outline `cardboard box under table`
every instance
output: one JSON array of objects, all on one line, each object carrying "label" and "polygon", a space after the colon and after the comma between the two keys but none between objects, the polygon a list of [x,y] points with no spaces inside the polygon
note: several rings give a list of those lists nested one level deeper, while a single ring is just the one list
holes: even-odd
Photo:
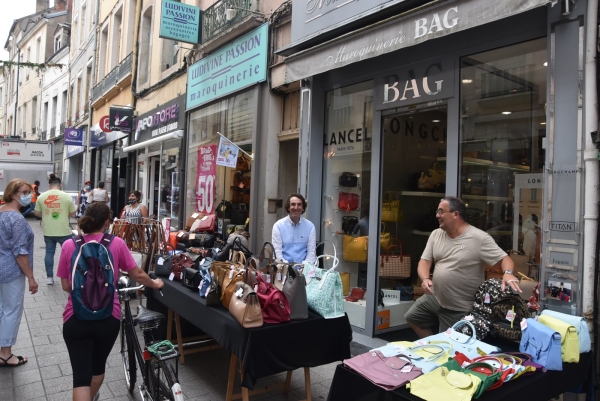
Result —
[{"label": "cardboard box under table", "polygon": [[285,383],[288,389],[292,371],[298,368],[304,368],[307,399],[310,399],[310,368],[349,358],[352,338],[352,330],[347,316],[334,319],[326,319],[313,312],[309,312],[309,318],[305,320],[296,320],[281,324],[266,324],[259,328],[244,329],[223,306],[206,306],[205,301],[197,292],[193,292],[182,286],[181,283],[164,280],[163,296],[156,290],[148,291],[149,295],[148,305],[151,309],[160,311],[165,307],[186,320],[204,332],[232,354],[230,365],[227,395],[227,400],[240,397],[232,394],[237,359],[241,359],[242,373],[242,399],[247,400],[249,395],[263,391],[259,390],[251,392],[247,389],[253,389],[257,379],[282,372],[289,372]]}]

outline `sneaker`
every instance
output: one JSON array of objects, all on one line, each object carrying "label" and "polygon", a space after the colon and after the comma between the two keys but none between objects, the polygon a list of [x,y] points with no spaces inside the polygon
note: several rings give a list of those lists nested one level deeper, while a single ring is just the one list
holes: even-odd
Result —
[{"label": "sneaker", "polygon": [[54,283],[53,277],[48,277],[47,280],[47,285],[53,285]]}]

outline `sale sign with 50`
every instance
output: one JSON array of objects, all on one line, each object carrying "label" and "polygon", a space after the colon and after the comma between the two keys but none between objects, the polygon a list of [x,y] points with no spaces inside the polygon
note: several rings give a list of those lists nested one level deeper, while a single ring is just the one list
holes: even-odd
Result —
[{"label": "sale sign with 50", "polygon": [[217,145],[208,145],[206,146],[200,146],[198,150],[197,175],[196,204],[197,202],[196,210],[205,214],[210,214],[214,212],[216,180],[216,161]]}]

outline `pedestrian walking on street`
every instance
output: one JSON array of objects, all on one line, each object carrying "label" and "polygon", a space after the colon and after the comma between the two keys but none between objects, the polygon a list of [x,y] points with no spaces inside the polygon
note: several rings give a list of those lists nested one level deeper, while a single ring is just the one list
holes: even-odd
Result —
[{"label": "pedestrian walking on street", "polygon": [[62,244],[68,239],[72,237],[72,231],[69,224],[69,220],[70,216],[74,216],[76,212],[76,208],[72,200],[71,196],[62,191],[61,179],[52,174],[50,174],[49,185],[50,189],[39,196],[35,209],[35,215],[42,218],[42,225],[46,250],[44,262],[45,262],[47,281],[47,285],[54,285],[53,272],[54,257],[57,243]]},{"label": "pedestrian walking on street", "polygon": [[[78,249],[74,240],[65,241],[60,257],[57,276],[61,278],[62,289],[70,294],[63,315],[63,335],[68,351],[73,373],[73,401],[89,401],[98,397],[98,391],[103,383],[107,359],[119,333],[121,310],[117,292],[114,292],[113,299],[112,315],[100,320],[85,320],[86,316],[74,308],[71,291],[74,274],[73,269],[81,267],[74,266],[74,252]],[[119,275],[119,271],[126,271],[135,282],[142,284],[149,288],[161,289],[164,284],[161,279],[152,280],[136,263],[125,242],[120,238],[109,235],[105,236],[105,232],[112,222],[112,212],[106,204],[101,202],[95,202],[88,207],[84,215],[79,221],[79,227],[84,233],[83,239],[86,244],[94,241],[104,244],[108,242],[108,252],[112,257],[115,289]],[[101,294],[94,294],[96,298],[100,298]]]},{"label": "pedestrian walking on street", "polygon": [[92,190],[88,195],[88,196],[91,200],[90,204],[91,203],[96,202],[101,202],[108,203],[109,201],[108,192],[104,188],[105,184],[103,181],[99,181],[97,187],[98,185],[98,187]]},{"label": "pedestrian walking on street", "polygon": [[33,259],[34,237],[33,231],[20,212],[20,207],[29,205],[31,201],[32,186],[24,180],[18,179],[12,179],[6,187],[2,199],[5,204],[0,209],[0,229],[2,233],[0,237],[0,367],[15,367],[27,363],[27,357],[13,355],[11,349],[16,341],[24,306],[25,281],[27,280],[29,291],[34,295],[38,290],[38,286],[33,274]]},{"label": "pedestrian walking on street", "polygon": [[29,207],[23,214],[24,217],[27,217],[28,214],[34,211],[37,200],[39,195],[40,195],[39,191],[39,187],[40,183],[38,180],[35,180],[33,186],[32,184],[31,201],[29,205],[28,204]]},{"label": "pedestrian walking on street", "polygon": [[78,194],[77,201],[77,217],[82,217],[85,212],[86,207],[92,202],[88,202],[88,196],[92,189],[90,180],[86,180],[85,185]]}]

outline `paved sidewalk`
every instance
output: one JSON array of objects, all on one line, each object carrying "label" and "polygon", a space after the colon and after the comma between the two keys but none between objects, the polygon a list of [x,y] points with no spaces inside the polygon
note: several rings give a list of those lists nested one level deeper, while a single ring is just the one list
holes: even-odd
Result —
[{"label": "paved sidewalk", "polygon": [[[34,261],[34,273],[39,285],[39,291],[36,295],[25,294],[25,311],[22,319],[17,342],[13,349],[14,354],[28,357],[29,363],[13,369],[8,368],[0,369],[0,401],[24,401],[34,400],[63,401],[72,399],[72,372],[66,347],[62,335],[62,314],[67,297],[56,277],[54,286],[46,285],[44,262],[45,246],[40,222],[33,218],[27,219],[35,232]],[[204,401],[225,399],[227,376],[230,356],[226,350],[216,350],[197,354],[187,355],[185,365],[180,365],[179,377],[186,400]],[[127,391],[117,342],[108,360],[105,380],[100,392],[100,400],[142,400],[137,391],[131,396]],[[336,363],[327,365],[311,369],[312,394],[314,400],[326,400]],[[296,401],[304,398],[304,378],[302,370],[296,370],[292,379],[292,392],[284,397],[281,390],[251,397],[251,400],[265,400],[274,401],[283,400]],[[258,380],[257,388],[285,381],[285,373]],[[55,273],[57,266],[61,248],[57,248],[55,260]],[[240,390],[237,385],[235,391]]]}]

